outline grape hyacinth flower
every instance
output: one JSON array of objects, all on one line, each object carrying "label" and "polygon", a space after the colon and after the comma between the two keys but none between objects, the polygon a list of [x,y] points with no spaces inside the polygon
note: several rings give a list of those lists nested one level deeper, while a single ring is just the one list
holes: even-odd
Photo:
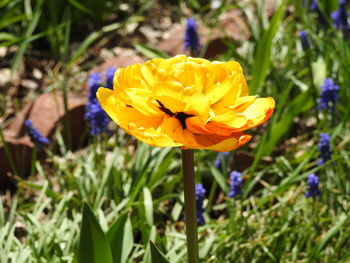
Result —
[{"label": "grape hyacinth flower", "polygon": [[344,0],[340,0],[339,3],[339,8],[335,11],[331,13],[331,17],[333,22],[334,27],[340,30],[346,31],[350,29],[348,21],[348,15],[345,6],[345,2]]},{"label": "grape hyacinth flower", "polygon": [[316,11],[319,7],[318,6],[317,0],[312,0],[310,4],[310,8],[312,11]]},{"label": "grape hyacinth flower", "polygon": [[91,103],[88,103],[85,109],[86,111],[84,117],[85,119],[89,120],[90,128],[91,128],[90,133],[92,135],[97,135],[105,132],[106,133],[110,133],[112,132],[108,129],[108,125],[110,121],[110,120],[108,116],[99,104],[97,103],[89,102]]},{"label": "grape hyacinth flower", "polygon": [[319,9],[318,1],[316,0],[312,0],[310,6],[310,10],[315,11],[317,13],[318,17],[318,21],[321,26],[326,26],[327,24],[327,20],[323,14],[320,8]]},{"label": "grape hyacinth flower", "polygon": [[32,142],[38,150],[40,150],[48,145],[50,141],[45,137],[35,128],[30,120],[26,120],[24,123],[24,127]]},{"label": "grape hyacinth flower", "polygon": [[198,33],[197,26],[196,22],[194,18],[188,18],[187,21],[186,26],[186,30],[184,38],[184,50],[189,50],[193,52],[198,53],[200,49],[199,37]]},{"label": "grape hyacinth flower", "polygon": [[88,87],[89,91],[88,96],[88,102],[97,103],[96,93],[99,87],[102,87],[102,79],[99,73],[91,73],[88,80]]},{"label": "grape hyacinth flower", "polygon": [[206,192],[207,191],[203,188],[202,184],[196,184],[195,186],[196,200],[197,218],[197,224],[199,225],[203,225],[205,222],[203,215],[204,210],[203,203],[204,196]]},{"label": "grape hyacinth flower", "polygon": [[116,67],[112,67],[108,68],[105,75],[106,79],[106,88],[111,89],[112,91],[113,87],[113,82],[114,74],[117,69]]},{"label": "grape hyacinth flower", "polygon": [[[90,135],[97,135],[103,133],[103,132],[108,133],[112,132],[108,128],[108,126],[110,119],[106,113],[102,108],[98,102],[96,97],[96,93],[98,88],[103,86],[102,79],[99,73],[91,73],[88,82],[89,91],[88,96],[88,102],[85,108],[85,113],[84,118],[88,120],[90,125]],[[108,79],[111,76],[112,68],[107,70],[106,77],[106,82],[111,81]],[[112,86],[113,84],[113,75],[112,77]],[[115,68],[113,74],[114,76]]]},{"label": "grape hyacinth flower", "polygon": [[229,197],[230,197],[234,198],[238,196],[237,195],[241,194],[242,190],[242,185],[243,181],[241,172],[233,171],[230,173],[230,188]]},{"label": "grape hyacinth flower", "polygon": [[332,152],[330,148],[330,137],[329,135],[325,133],[321,133],[320,136],[319,144],[318,145],[319,157],[318,164],[321,165],[331,159]]},{"label": "grape hyacinth flower", "polygon": [[215,168],[219,170],[221,172],[223,172],[223,164],[222,160],[226,161],[228,156],[229,152],[219,152],[217,155],[215,160],[214,163]]},{"label": "grape hyacinth flower", "polygon": [[303,50],[305,51],[309,49],[311,45],[311,43],[309,38],[307,34],[303,29],[302,31],[300,31],[298,35],[299,35],[299,38],[301,42]]},{"label": "grape hyacinth flower", "polygon": [[335,84],[332,78],[328,78],[324,80],[324,82],[321,87],[321,93],[320,97],[318,101],[318,109],[321,110],[325,108],[326,109],[333,111],[335,111],[335,107],[338,96],[339,86]]},{"label": "grape hyacinth flower", "polygon": [[308,187],[307,188],[307,192],[305,194],[306,197],[314,197],[322,195],[319,189],[319,180],[318,176],[313,173],[308,176],[307,183]]}]

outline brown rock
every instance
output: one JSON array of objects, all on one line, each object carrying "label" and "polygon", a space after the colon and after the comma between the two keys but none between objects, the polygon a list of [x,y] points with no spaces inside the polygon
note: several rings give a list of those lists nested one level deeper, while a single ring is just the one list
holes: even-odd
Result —
[{"label": "brown rock", "polygon": [[[86,122],[84,116],[86,101],[86,96],[77,96],[70,93],[67,97],[67,106],[68,110],[66,114],[62,95],[58,94],[42,94],[36,101],[28,104],[18,113],[4,132],[5,143],[9,152],[11,155],[17,171],[20,176],[28,176],[32,157],[32,153],[34,145],[30,142],[30,138],[25,133],[23,126],[24,121],[28,119],[32,122],[34,127],[39,130],[42,135],[52,140],[59,123],[62,123],[63,128],[62,133],[68,148],[75,149],[84,139],[83,137],[86,126]],[[1,162],[0,169],[0,182],[10,181],[6,174],[12,171],[9,161],[6,154],[4,145],[0,143],[0,158]],[[44,158],[43,153],[38,158]]]},{"label": "brown rock", "polygon": [[4,87],[10,83],[11,79],[11,70],[8,68],[1,68],[0,71],[0,89],[4,89]]},{"label": "brown rock", "polygon": [[234,156],[233,159],[233,164],[231,168],[231,170],[235,170],[241,172],[245,170],[250,167],[253,164],[255,156],[252,154],[247,152],[237,151]]},{"label": "brown rock", "polygon": [[62,95],[56,94],[51,94],[47,93],[40,96],[35,102],[30,112],[28,119],[32,121],[33,125],[46,137],[51,138],[57,128],[57,124],[65,118],[69,119],[73,119],[70,121],[72,125],[76,126],[74,122],[73,116],[70,116],[71,112],[75,109],[79,107],[84,107],[86,103],[86,97],[77,96],[70,93],[67,98],[67,104],[68,114],[65,113],[64,101]]},{"label": "brown rock", "polygon": [[[25,136],[21,138],[16,138],[14,134],[8,131],[4,133],[4,137],[6,144],[6,149],[4,145],[0,145],[0,158],[1,162],[0,171],[0,190],[9,189],[13,189],[15,184],[13,179],[7,175],[10,171],[14,175],[14,168],[19,175],[24,175],[29,173],[31,164],[32,153],[33,149],[33,145],[30,141],[29,137]],[[11,167],[11,161],[8,159],[11,158],[14,167]],[[10,153],[10,156],[7,155],[6,150]]]},{"label": "brown rock", "polygon": [[34,102],[29,102],[31,103],[27,103],[21,111],[17,113],[15,117],[12,120],[10,124],[6,130],[5,129],[5,134],[8,133],[11,135],[12,133],[12,137],[19,137],[20,134],[23,133],[23,124],[25,120],[29,118],[29,115]]},{"label": "brown rock", "polygon": [[250,38],[250,34],[249,27],[248,27],[243,15],[242,11],[238,9],[235,9],[221,14],[219,18],[220,24],[226,31],[229,36],[233,38],[234,41],[246,40]]},{"label": "brown rock", "polygon": [[[68,114],[65,114],[65,109],[63,100],[62,95],[58,94],[47,93],[42,95],[36,99],[36,101],[28,104],[17,114],[9,126],[7,130],[16,136],[23,136],[24,132],[23,127],[23,122],[27,119],[31,120],[34,126],[40,131],[42,135],[46,137],[51,138],[57,128],[57,124],[65,118],[70,118],[70,114],[78,108],[84,109],[86,102],[86,97],[69,94],[67,98],[68,105],[67,106],[68,110]],[[72,118],[72,125],[77,126],[75,123],[79,120],[79,116],[74,115]],[[81,113],[83,114],[83,110]]]},{"label": "brown rock", "polygon": [[[216,31],[212,31],[208,28],[199,24],[198,28],[198,32],[200,36],[200,44],[205,50],[203,57],[206,58],[211,58],[227,50],[226,46],[220,38],[220,36],[224,35]],[[177,25],[167,33],[168,37],[161,41],[157,47],[159,49],[173,56],[180,54],[190,55],[190,52],[187,50],[185,51],[183,46],[184,42],[185,26],[181,25]]]},{"label": "brown rock", "polygon": [[[183,25],[176,25],[170,30],[165,38],[158,44],[157,48],[173,56],[180,54],[190,55],[188,51],[184,51],[183,46],[184,37],[185,31],[185,26]],[[203,43],[202,30],[203,30],[201,26],[199,27],[200,41],[202,45]]]},{"label": "brown rock", "polygon": [[[225,52],[227,49],[225,42],[226,37],[232,38],[237,41],[240,40],[247,40],[250,36],[249,29],[240,10],[233,10],[220,15],[220,22],[221,28],[210,29],[202,25],[198,24],[198,31],[200,38],[200,44],[204,49],[204,53],[203,57],[210,59]],[[164,40],[159,43],[157,47],[159,49],[166,52],[172,56],[179,54],[189,55],[189,51],[184,51],[183,47],[185,30],[185,25],[176,25],[166,34]]]}]

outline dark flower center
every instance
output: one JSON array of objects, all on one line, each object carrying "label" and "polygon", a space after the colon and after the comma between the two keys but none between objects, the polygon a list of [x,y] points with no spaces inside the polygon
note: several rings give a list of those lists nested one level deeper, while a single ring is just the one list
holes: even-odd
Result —
[{"label": "dark flower center", "polygon": [[157,101],[159,105],[159,109],[165,113],[169,116],[174,117],[179,120],[181,124],[183,129],[186,129],[186,118],[193,116],[182,112],[178,112],[174,113],[165,107],[160,101],[156,100]]}]

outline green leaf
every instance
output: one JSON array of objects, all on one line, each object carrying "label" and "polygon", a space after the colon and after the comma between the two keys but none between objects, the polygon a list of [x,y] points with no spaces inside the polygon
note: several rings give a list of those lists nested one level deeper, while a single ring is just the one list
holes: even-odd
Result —
[{"label": "green leaf", "polygon": [[43,0],[37,0],[36,5],[33,16],[31,19],[26,31],[24,35],[24,40],[20,45],[12,61],[11,70],[13,72],[17,71],[17,70],[24,55],[25,51],[31,40],[31,36],[32,36],[39,22],[39,20],[41,16],[42,9],[41,8],[43,4]]},{"label": "green leaf", "polygon": [[277,115],[274,116],[268,132],[266,132],[261,140],[261,142],[256,154],[254,162],[251,169],[254,170],[260,161],[261,157],[269,155],[280,140],[288,131],[293,123],[294,118],[299,115],[299,114],[308,110],[314,106],[312,98],[309,91],[300,94],[287,104],[289,105],[285,107],[283,116],[277,121],[276,119]]},{"label": "green leaf", "polygon": [[0,41],[15,41],[19,38],[18,37],[12,34],[4,32],[0,32]]},{"label": "green leaf", "polygon": [[145,211],[145,215],[147,223],[151,226],[153,225],[153,204],[152,195],[150,191],[147,187],[144,187],[143,189],[144,205]]},{"label": "green leaf", "polygon": [[131,221],[128,214],[122,214],[111,227],[107,232],[107,236],[112,253],[113,259],[113,263],[125,263],[132,249],[133,243],[133,235]]},{"label": "green leaf", "polygon": [[169,55],[166,53],[162,51],[148,46],[144,44],[134,44],[135,48],[146,57],[150,59],[157,58],[169,58]]},{"label": "green leaf", "polygon": [[97,220],[90,207],[86,203],[83,209],[83,214],[82,223],[79,241],[78,250],[78,262],[83,263],[98,263],[102,262],[107,263],[113,263],[113,261],[110,247],[106,237]]},{"label": "green leaf", "polygon": [[151,254],[152,262],[153,263],[169,263],[169,262],[152,241],[150,241]]},{"label": "green leaf", "polygon": [[[153,262],[151,260],[151,255],[150,242],[148,242],[144,255],[144,257],[142,262],[145,263],[149,263]],[[151,228],[150,234],[149,236],[149,240],[147,241],[151,241],[153,242],[155,240],[156,236],[156,228],[154,225]]]},{"label": "green leaf", "polygon": [[316,61],[312,63],[313,78],[313,82],[316,87],[320,87],[323,83],[323,82],[326,77],[326,64],[323,58],[321,57],[319,57]]},{"label": "green leaf", "polygon": [[221,173],[213,166],[210,167],[211,174],[212,174],[219,185],[225,193],[228,193],[229,189],[228,188],[228,184],[227,186],[226,180],[222,173]]},{"label": "green leaf", "polygon": [[315,247],[311,254],[310,258],[310,262],[314,262],[313,260],[315,259],[324,248],[328,241],[336,235],[339,231],[348,218],[349,217],[344,214],[341,214],[335,225],[330,229],[328,231],[318,242]]},{"label": "green leaf", "polygon": [[70,3],[78,9],[81,10],[81,11],[91,15],[95,15],[93,14],[95,13],[86,7],[82,5],[82,4],[75,0],[68,0]]},{"label": "green leaf", "polygon": [[255,94],[258,89],[262,86],[268,73],[270,69],[271,59],[271,54],[272,42],[274,38],[281,23],[286,5],[289,0],[284,0],[274,15],[267,31],[264,32],[262,39],[257,46],[257,50],[254,62],[252,77],[249,87],[250,93]]},{"label": "green leaf", "polygon": [[109,32],[119,29],[121,26],[121,24],[119,23],[113,23],[113,24],[103,27],[101,30],[93,32],[87,36],[84,40],[80,45],[73,55],[70,61],[68,62],[69,66],[71,66],[76,63],[76,61],[90,46],[90,45],[100,37],[106,33]]},{"label": "green leaf", "polygon": [[10,1],[13,1],[11,0],[1,0],[0,3],[0,8],[7,5]]}]

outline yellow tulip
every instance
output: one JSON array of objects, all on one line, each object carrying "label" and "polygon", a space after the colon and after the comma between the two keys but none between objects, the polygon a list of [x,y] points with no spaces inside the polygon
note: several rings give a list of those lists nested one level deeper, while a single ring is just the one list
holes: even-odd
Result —
[{"label": "yellow tulip", "polygon": [[188,57],[181,55],[168,59],[162,59],[158,58],[147,61],[143,65],[137,64],[123,68],[118,68],[114,77],[114,89],[98,88],[97,97],[102,107],[113,120],[127,133],[150,145],[162,147],[181,147],[185,149],[207,149],[221,152],[233,150],[245,144],[251,139],[250,135],[241,132],[261,124],[272,115],[275,103],[272,97],[260,98],[248,95],[248,88],[240,64],[234,61],[224,62],[211,62],[205,59]]}]

